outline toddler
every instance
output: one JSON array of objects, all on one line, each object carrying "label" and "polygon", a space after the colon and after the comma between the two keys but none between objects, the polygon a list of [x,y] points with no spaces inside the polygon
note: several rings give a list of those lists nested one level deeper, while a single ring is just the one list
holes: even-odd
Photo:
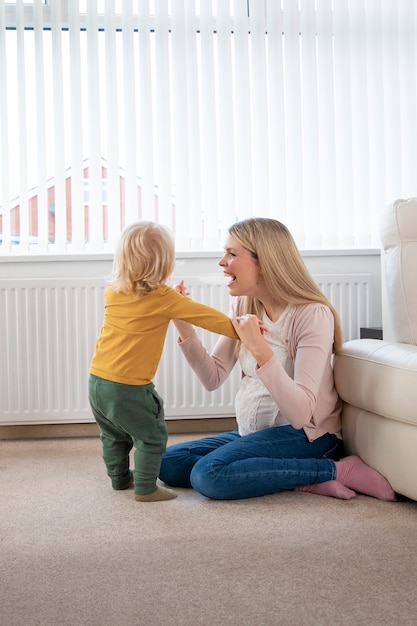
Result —
[{"label": "toddler", "polygon": [[[112,280],[106,288],[104,297],[105,315],[90,366],[89,383],[89,400],[94,417],[99,427],[102,444],[102,456],[114,490],[128,489],[134,482],[134,496],[136,500],[146,502],[172,499],[176,496],[175,492],[157,484],[162,455],[165,451],[168,436],[164,416],[163,401],[152,382],[160,360],[169,323],[171,319],[184,320],[213,332],[237,339],[237,335],[229,318],[213,308],[193,301],[165,283],[174,271],[175,251],[172,233],[164,226],[148,221],[139,221],[126,227],[122,233],[114,256]],[[133,474],[129,467],[129,452],[135,447]]]}]

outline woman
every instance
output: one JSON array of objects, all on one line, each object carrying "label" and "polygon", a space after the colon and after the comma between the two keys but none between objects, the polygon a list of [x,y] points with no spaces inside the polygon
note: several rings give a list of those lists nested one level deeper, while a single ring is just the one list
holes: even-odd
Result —
[{"label": "woman", "polygon": [[[207,497],[218,499],[250,498],[292,489],[347,499],[354,497],[357,491],[385,500],[395,500],[395,494],[386,479],[355,456],[339,460],[342,453],[341,426],[341,403],[334,385],[331,354],[340,350],[342,342],[341,325],[336,311],[318,287],[308,271],[288,229],[278,221],[266,218],[251,218],[231,225],[225,246],[225,253],[219,264],[229,278],[228,289],[234,298],[232,321],[240,341],[225,337],[220,337],[211,355],[205,350],[191,325],[182,321],[175,321],[179,336],[179,344],[192,368],[208,391],[216,389],[223,383],[238,359],[242,370],[242,380],[235,400],[238,430],[169,447],[163,456],[159,478],[167,484],[178,487],[192,487]],[[177,289],[188,296],[181,282]]]}]

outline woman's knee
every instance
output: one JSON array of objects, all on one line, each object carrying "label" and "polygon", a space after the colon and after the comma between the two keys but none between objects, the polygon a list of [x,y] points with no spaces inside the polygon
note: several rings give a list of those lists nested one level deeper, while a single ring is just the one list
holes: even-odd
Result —
[{"label": "woman's knee", "polygon": [[220,469],[217,465],[213,465],[210,460],[203,458],[194,465],[190,475],[190,480],[192,488],[208,498],[215,499],[226,499],[229,497],[225,494],[224,487],[224,482],[221,477]]},{"label": "woman's knee", "polygon": [[191,488],[190,477],[190,472],[192,468],[190,464],[191,459],[187,453],[176,446],[172,446],[170,449],[169,447],[162,456],[159,477],[161,481],[171,486],[181,488]]}]

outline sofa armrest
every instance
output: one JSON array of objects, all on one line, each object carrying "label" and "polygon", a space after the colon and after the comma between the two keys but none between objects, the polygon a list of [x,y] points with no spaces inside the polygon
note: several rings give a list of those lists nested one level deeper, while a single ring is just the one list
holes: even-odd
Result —
[{"label": "sofa armrest", "polygon": [[370,339],[360,339],[347,342],[343,345],[342,351],[335,356],[334,363],[335,385],[342,400],[346,403],[391,419],[411,424],[417,426],[417,346]]}]

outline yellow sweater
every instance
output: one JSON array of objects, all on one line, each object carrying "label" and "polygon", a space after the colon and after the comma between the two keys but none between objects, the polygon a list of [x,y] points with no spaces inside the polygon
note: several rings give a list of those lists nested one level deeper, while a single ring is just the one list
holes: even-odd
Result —
[{"label": "yellow sweater", "polygon": [[152,292],[137,298],[129,294],[115,292],[110,286],[106,288],[104,296],[105,316],[90,367],[90,373],[107,380],[132,385],[141,385],[150,383],[154,377],[160,360],[169,323],[173,319],[184,320],[210,331],[238,339],[230,320],[226,315],[213,308],[194,301],[183,296],[167,285],[162,285]]}]

